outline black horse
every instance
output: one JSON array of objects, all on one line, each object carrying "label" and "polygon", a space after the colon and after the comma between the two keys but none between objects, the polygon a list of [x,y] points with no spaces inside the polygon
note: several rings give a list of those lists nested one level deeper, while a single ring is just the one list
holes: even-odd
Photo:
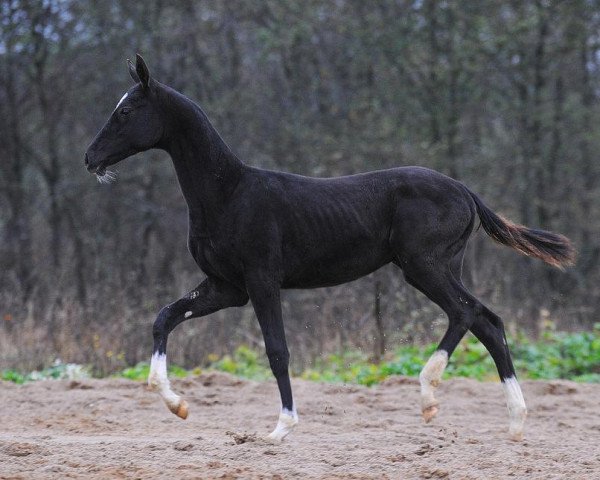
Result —
[{"label": "black horse", "polygon": [[135,67],[128,61],[130,74],[136,83],[123,97],[85,154],[85,166],[103,182],[111,176],[107,167],[139,152],[156,147],[170,153],[189,212],[189,251],[207,278],[189,294],[162,309],[153,325],[154,347],[148,385],[159,392],[172,412],[186,419],[188,404],[170,389],[166,368],[167,335],[182,321],[252,301],[263,335],[268,359],[280,391],[282,407],[277,426],[268,438],[279,443],[298,422],[288,371],[289,356],[282,319],[280,289],[311,288],[341,284],[364,276],[391,262],[401,269],[407,281],[446,311],[449,321],[448,331],[420,375],[422,413],[426,422],[435,416],[439,406],[433,395],[451,354],[468,329],[486,346],[495,361],[506,395],[510,421],[509,431],[512,439],[521,439],[526,408],[507,346],[502,320],[469,292],[461,282],[463,255],[478,216],[486,233],[500,243],[559,267],[573,263],[575,255],[571,242],[562,235],[517,225],[493,213],[476,194],[459,182],[434,171],[418,167],[403,167],[336,178],[313,178],[250,167],[240,161],[221,138],[199,106],[181,94],[151,78],[144,60],[137,54]]}]

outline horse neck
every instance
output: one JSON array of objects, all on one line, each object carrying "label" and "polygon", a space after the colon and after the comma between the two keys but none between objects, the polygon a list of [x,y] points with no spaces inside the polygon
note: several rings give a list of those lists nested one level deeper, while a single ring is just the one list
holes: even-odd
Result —
[{"label": "horse neck", "polygon": [[167,92],[164,112],[167,116],[165,136],[162,146],[171,156],[183,194],[188,206],[193,229],[206,233],[217,223],[223,208],[227,203],[241,176],[244,165],[231,151],[198,105],[173,90]]}]

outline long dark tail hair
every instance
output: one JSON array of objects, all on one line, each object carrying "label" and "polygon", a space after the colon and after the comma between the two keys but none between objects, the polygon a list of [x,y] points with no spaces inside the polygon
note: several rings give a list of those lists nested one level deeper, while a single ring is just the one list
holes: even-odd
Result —
[{"label": "long dark tail hair", "polygon": [[563,235],[543,230],[529,228],[525,226],[516,224],[498,215],[488,208],[476,194],[468,190],[475,203],[478,215],[481,221],[481,225],[486,233],[496,241],[512,248],[527,256],[538,258],[551,265],[560,268],[575,264],[576,252],[570,240]]}]

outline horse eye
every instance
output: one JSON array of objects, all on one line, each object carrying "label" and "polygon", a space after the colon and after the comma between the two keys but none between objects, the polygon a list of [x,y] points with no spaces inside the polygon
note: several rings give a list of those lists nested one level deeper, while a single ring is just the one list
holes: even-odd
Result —
[{"label": "horse eye", "polygon": [[130,113],[131,109],[127,107],[123,107],[120,111],[121,114],[124,115],[128,115]]}]

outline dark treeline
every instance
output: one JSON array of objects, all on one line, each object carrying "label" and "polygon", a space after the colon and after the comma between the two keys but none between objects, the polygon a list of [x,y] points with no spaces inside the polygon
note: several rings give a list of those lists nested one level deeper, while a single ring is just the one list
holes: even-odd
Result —
[{"label": "dark treeline", "polygon": [[[563,273],[496,245],[479,232],[467,252],[466,284],[506,320],[509,330],[523,329],[534,336],[546,321],[568,329],[590,328],[600,307],[599,234],[600,61],[600,1],[361,1],[159,1],[3,0],[0,11],[0,367],[37,368],[56,359],[94,364],[101,372],[146,359],[150,354],[152,321],[160,308],[197,285],[202,277],[186,248],[187,214],[170,161],[163,152],[147,152],[118,165],[118,182],[99,186],[83,165],[83,151],[130,84],[124,60],[141,51],[156,78],[198,101],[239,158],[253,165],[317,176],[339,175],[403,165],[426,165],[463,181],[496,211],[522,224],[558,231],[571,237],[580,253],[577,265]],[[439,309],[405,283],[399,271],[391,266],[355,283],[335,288],[284,293],[284,314],[295,369],[324,353],[348,347],[362,348],[376,358],[400,342],[436,339],[446,322]],[[251,308],[233,309],[181,325],[169,345],[172,361],[190,366],[205,363],[211,354],[222,355],[241,343],[263,346]]]}]

